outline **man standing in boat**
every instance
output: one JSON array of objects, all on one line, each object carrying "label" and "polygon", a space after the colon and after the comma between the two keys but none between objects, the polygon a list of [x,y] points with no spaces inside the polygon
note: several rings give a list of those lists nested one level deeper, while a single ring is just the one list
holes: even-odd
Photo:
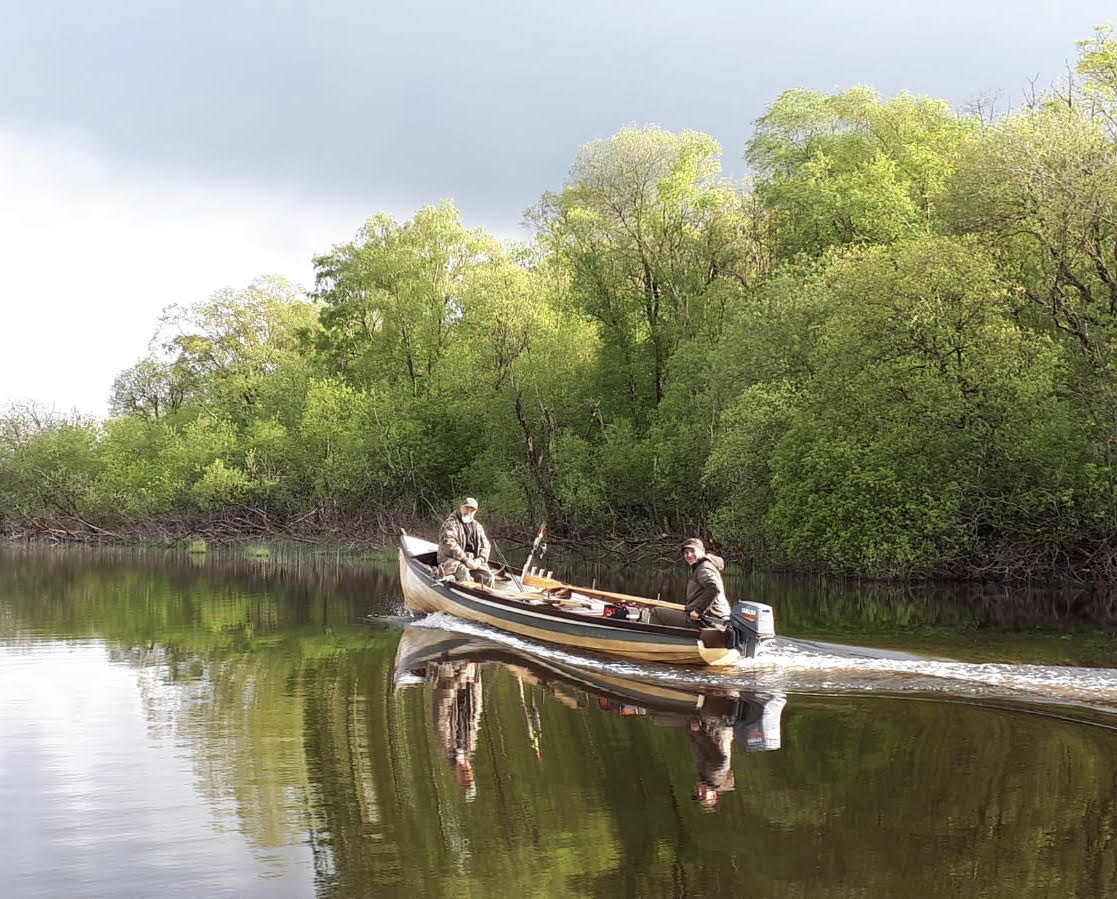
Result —
[{"label": "man standing in boat", "polygon": [[724,589],[721,572],[724,568],[724,560],[719,556],[707,553],[703,542],[695,537],[683,542],[683,558],[691,568],[686,587],[685,610],[657,607],[652,609],[650,619],[653,623],[700,628],[705,626],[703,619],[718,620],[727,618],[731,611]]},{"label": "man standing in boat", "polygon": [[459,508],[448,517],[441,527],[437,557],[440,577],[454,576],[459,581],[473,580],[491,587],[494,582],[494,577],[488,566],[490,544],[483,527],[475,517],[478,507],[477,499],[467,496]]}]

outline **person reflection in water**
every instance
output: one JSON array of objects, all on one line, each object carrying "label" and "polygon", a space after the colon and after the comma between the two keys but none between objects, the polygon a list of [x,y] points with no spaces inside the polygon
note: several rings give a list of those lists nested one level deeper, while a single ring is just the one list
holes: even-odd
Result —
[{"label": "person reflection in water", "polygon": [[693,797],[703,808],[712,809],[716,804],[721,793],[731,791],[736,787],[731,766],[731,750],[734,733],[732,724],[720,718],[695,718],[690,721],[689,730],[691,749],[698,771]]},{"label": "person reflection in water", "polygon": [[444,756],[454,771],[455,777],[467,800],[471,800],[477,795],[471,756],[475,753],[482,707],[482,685],[478,666],[476,662],[432,663],[428,668],[428,679],[432,685],[432,709],[434,730]]}]

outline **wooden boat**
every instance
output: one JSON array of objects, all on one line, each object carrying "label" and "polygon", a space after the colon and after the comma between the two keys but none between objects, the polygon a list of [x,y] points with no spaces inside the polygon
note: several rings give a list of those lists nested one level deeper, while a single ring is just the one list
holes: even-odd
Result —
[{"label": "wooden boat", "polygon": [[764,642],[774,635],[771,607],[760,603],[737,602],[728,621],[700,628],[676,627],[650,623],[641,611],[659,605],[682,610],[680,605],[645,598],[574,586],[505,567],[492,566],[496,579],[492,588],[438,576],[436,544],[404,533],[400,537],[399,559],[402,590],[407,607],[417,613],[442,612],[537,641],[644,661],[674,664],[725,666],[756,656]]},{"label": "wooden boat", "polygon": [[524,648],[510,646],[473,635],[457,634],[436,627],[405,627],[396,651],[393,681],[395,690],[428,681],[428,666],[446,663],[472,663],[501,666],[516,676],[541,685],[557,696],[560,689],[586,698],[590,704],[626,715],[649,715],[659,724],[685,726],[694,720],[715,720],[733,727],[737,741],[748,751],[780,749],[781,714],[787,700],[782,693],[729,688],[716,689],[707,685],[680,683],[654,683],[636,677],[578,664],[576,660],[544,658]]}]

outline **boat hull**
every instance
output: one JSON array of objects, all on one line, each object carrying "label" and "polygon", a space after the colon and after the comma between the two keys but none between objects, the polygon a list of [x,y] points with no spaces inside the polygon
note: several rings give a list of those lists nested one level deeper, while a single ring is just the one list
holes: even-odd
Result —
[{"label": "boat hull", "polygon": [[714,628],[699,629],[671,627],[589,614],[552,604],[541,592],[520,592],[513,583],[492,590],[473,584],[439,578],[433,564],[434,544],[406,535],[401,538],[399,557],[401,585],[405,602],[410,610],[420,613],[441,612],[530,639],[572,648],[644,661],[672,664],[721,666],[734,664],[742,657],[738,650],[727,646],[724,632]]}]

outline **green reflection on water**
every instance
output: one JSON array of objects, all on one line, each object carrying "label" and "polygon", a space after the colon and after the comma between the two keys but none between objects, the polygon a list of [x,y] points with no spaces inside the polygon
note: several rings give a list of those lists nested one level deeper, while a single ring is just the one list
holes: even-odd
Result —
[{"label": "green reflection on water", "polygon": [[[312,890],[321,896],[407,895],[900,895],[1103,895],[1117,880],[1117,742],[1112,731],[1050,716],[1044,710],[877,697],[789,695],[778,752],[732,751],[735,787],[709,812],[690,799],[698,773],[687,715],[627,714],[581,687],[493,661],[478,665],[479,694],[466,747],[473,783],[466,784],[440,738],[434,681],[393,690],[399,626],[359,624],[362,614],[396,612],[400,604],[391,561],[350,568],[317,560],[295,568],[267,561],[121,553],[100,554],[22,550],[0,554],[0,642],[15,646],[79,638],[104,639],[118,663],[158,674],[142,700],[153,727],[172,731],[192,756],[197,788],[211,803],[219,826],[238,826],[261,850],[307,844],[315,858]],[[1009,625],[986,609],[853,592],[846,595],[769,587],[782,620],[800,629],[833,625],[835,633],[890,638],[910,650],[912,628],[940,639],[950,626],[985,652],[984,634]],[[1016,635],[1001,647],[1022,654],[1033,637]],[[175,839],[170,820],[158,839]]]}]

